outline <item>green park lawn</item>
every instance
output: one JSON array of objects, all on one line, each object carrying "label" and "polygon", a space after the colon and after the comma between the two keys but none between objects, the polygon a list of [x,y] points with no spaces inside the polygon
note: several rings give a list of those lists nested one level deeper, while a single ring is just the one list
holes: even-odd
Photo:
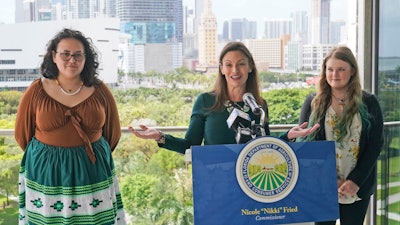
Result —
[{"label": "green park lawn", "polygon": [[3,202],[7,201],[6,200],[5,196],[0,195],[0,225],[14,225],[18,223],[18,206],[17,202],[10,200],[10,204],[8,207],[7,205],[4,211],[3,206]]}]

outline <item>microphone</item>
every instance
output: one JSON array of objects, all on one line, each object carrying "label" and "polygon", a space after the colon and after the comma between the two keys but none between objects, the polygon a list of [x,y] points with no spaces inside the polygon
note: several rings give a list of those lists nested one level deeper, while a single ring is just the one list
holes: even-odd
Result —
[{"label": "microphone", "polygon": [[241,143],[245,143],[252,139],[252,131],[250,128],[252,123],[249,114],[242,111],[240,109],[234,108],[231,112],[226,122],[229,128],[234,130],[236,131],[236,135],[235,139],[238,144]]},{"label": "microphone", "polygon": [[257,103],[252,93],[248,92],[243,95],[243,100],[251,109],[253,113],[254,114],[259,116],[262,110],[262,109]]},{"label": "microphone", "polygon": [[239,127],[243,128],[247,128],[250,127],[251,123],[250,115],[236,108],[234,108],[230,114],[227,120],[227,124],[230,129],[233,129],[237,131]]}]

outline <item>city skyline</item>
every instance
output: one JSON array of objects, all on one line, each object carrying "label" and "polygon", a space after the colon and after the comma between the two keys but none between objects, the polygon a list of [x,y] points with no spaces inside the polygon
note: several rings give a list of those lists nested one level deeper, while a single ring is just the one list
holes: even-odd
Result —
[{"label": "city skyline", "polygon": [[[212,0],[213,10],[217,19],[218,27],[218,33],[221,35],[224,21],[236,18],[248,18],[257,21],[257,32],[259,37],[264,33],[264,19],[286,19],[290,18],[290,14],[295,11],[304,11],[311,12],[312,0],[280,0],[278,4],[276,0],[233,0],[228,2],[231,4],[227,4],[224,0]],[[331,0],[331,8],[335,13],[331,14],[331,21],[342,20],[347,21],[347,0]],[[183,0],[183,2],[188,4],[196,0]]]},{"label": "city skyline", "polygon": [[[223,0],[212,0],[212,8],[217,20],[218,34],[222,34],[223,23],[224,21],[236,18],[248,18],[257,21],[257,36],[261,36],[264,31],[263,26],[263,21],[266,19],[275,19],[290,18],[290,12],[301,10],[310,12],[312,0],[280,0],[278,5],[275,0],[231,0],[228,5],[227,2]],[[2,6],[0,9],[0,24],[4,23],[7,24],[13,24],[15,20],[15,0],[2,0]],[[331,5],[332,11],[336,13],[331,13],[331,21],[340,20],[347,20],[347,4],[346,0],[332,0]],[[195,0],[183,0],[183,4],[193,8]]]},{"label": "city skyline", "polygon": [[[318,58],[322,58],[333,44],[346,43],[346,31],[342,36],[340,30],[344,29],[345,18],[341,24],[336,23],[335,18],[346,10],[340,10],[339,14],[331,6],[331,2],[337,2],[345,0],[283,0],[278,4],[272,4],[271,0],[233,0],[228,3],[221,0],[167,0],[160,2],[156,0],[143,1],[139,0],[112,0],[109,5],[106,0],[102,0],[98,8],[89,7],[89,3],[93,3],[98,1],[88,1],[83,4],[76,2],[73,8],[66,5],[55,5],[56,0],[52,0],[52,5],[44,4],[37,0],[27,6],[24,0],[4,0],[11,2],[16,2],[15,26],[0,26],[7,30],[18,26],[27,28],[3,32],[12,34],[4,38],[20,35],[21,30],[46,24],[27,21],[63,22],[67,26],[75,23],[80,24],[90,20],[94,27],[102,26],[101,19],[112,19],[118,24],[112,30],[121,32],[114,34],[124,38],[114,50],[119,54],[119,65],[125,72],[168,71],[178,68],[184,65],[192,70],[207,71],[207,68],[215,68],[218,60],[217,55],[224,41],[241,40],[245,43],[255,56],[255,60],[266,70],[270,68],[296,70],[316,70],[319,64],[317,60],[306,58],[310,56],[316,57],[315,51],[322,53]],[[328,29],[323,32],[324,40],[319,39],[321,27],[332,27],[333,33]],[[222,34],[221,26],[225,28],[224,37],[217,37]],[[188,33],[182,35],[187,22]],[[156,64],[149,62],[158,57]],[[320,14],[322,8],[327,16]],[[77,7],[88,10],[79,11]],[[193,12],[197,13],[197,17],[193,17]],[[15,11],[10,6],[8,11]],[[195,11],[185,11],[191,8]],[[310,44],[317,45],[310,48]],[[87,18],[79,21],[78,18]],[[84,33],[89,29],[83,29]],[[182,5],[186,6],[184,11]],[[244,23],[240,21],[250,21]]]}]

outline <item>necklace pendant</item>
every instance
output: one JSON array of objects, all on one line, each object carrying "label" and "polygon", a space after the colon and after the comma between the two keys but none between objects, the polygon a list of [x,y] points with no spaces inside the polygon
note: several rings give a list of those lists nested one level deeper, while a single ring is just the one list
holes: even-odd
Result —
[{"label": "necklace pendant", "polygon": [[332,94],[333,98],[337,101],[338,101],[338,104],[342,106],[346,105],[345,104],[345,99],[343,99],[339,98]]},{"label": "necklace pendant", "polygon": [[249,112],[250,108],[248,105],[244,104],[243,108],[239,103],[230,101],[231,100],[227,100],[227,102],[226,100],[224,104],[226,108],[226,109],[229,113],[235,108],[240,110],[244,112]]},{"label": "necklace pendant", "polygon": [[81,91],[83,87],[83,83],[82,82],[78,89],[74,92],[71,92],[73,90],[69,89],[68,90],[69,92],[65,91],[62,87],[60,83],[59,83],[57,79],[55,81],[59,88],[62,93],[68,96],[72,96],[77,94]]}]

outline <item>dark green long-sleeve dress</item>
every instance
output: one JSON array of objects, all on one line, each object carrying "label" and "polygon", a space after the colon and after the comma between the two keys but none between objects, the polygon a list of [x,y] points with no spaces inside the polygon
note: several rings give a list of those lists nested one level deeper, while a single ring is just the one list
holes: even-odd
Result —
[{"label": "dark green long-sleeve dress", "polygon": [[[235,140],[236,133],[234,130],[229,128],[226,121],[230,114],[226,109],[221,111],[216,112],[208,110],[215,103],[215,95],[208,93],[204,93],[199,95],[193,107],[192,113],[189,126],[185,136],[185,138],[178,138],[171,135],[166,135],[165,144],[159,145],[161,147],[174,151],[182,153],[187,149],[195,145],[203,145],[236,144],[236,138]],[[248,113],[250,116],[251,120],[253,120],[258,124],[260,120],[260,116],[254,115],[250,109]],[[266,135],[270,135],[269,125],[267,121],[264,126]],[[287,141],[287,134],[283,134],[281,138]],[[237,102],[237,104],[243,107],[244,102]],[[268,114],[268,110],[266,106],[264,110],[267,116]]]}]

